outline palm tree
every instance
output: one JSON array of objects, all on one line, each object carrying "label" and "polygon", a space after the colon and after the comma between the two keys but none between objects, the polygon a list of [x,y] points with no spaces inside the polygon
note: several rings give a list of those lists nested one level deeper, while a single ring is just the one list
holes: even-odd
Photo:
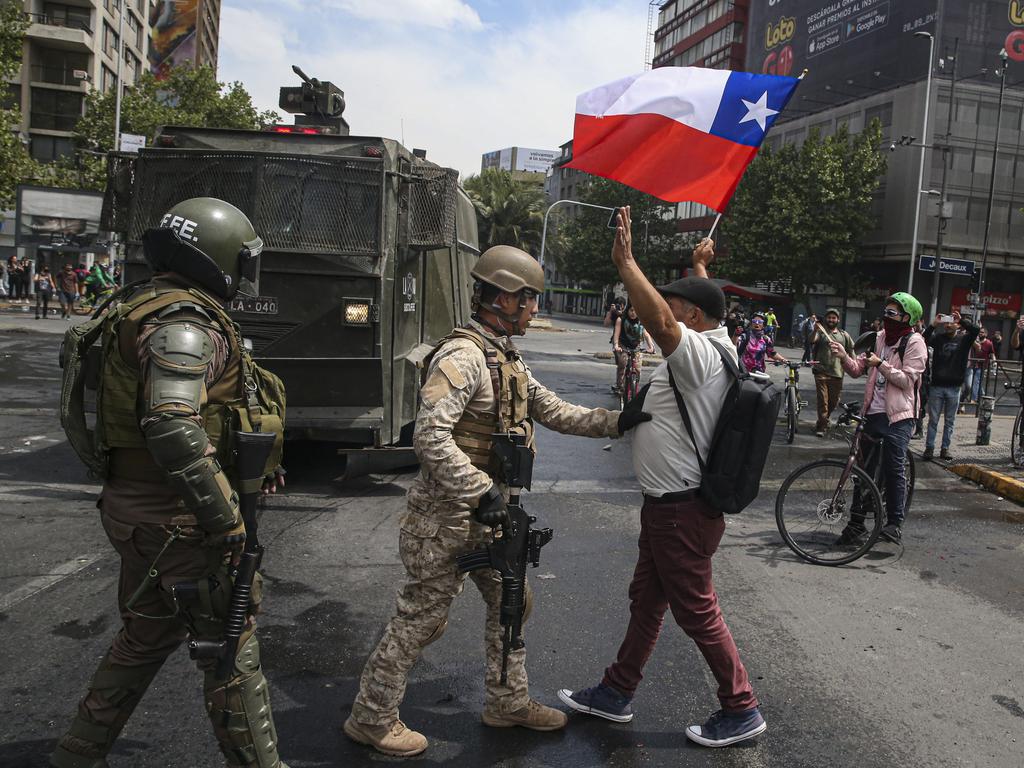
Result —
[{"label": "palm tree", "polygon": [[540,185],[515,179],[510,171],[498,169],[486,169],[480,174],[467,178],[463,185],[476,208],[481,250],[496,245],[511,245],[535,253],[541,242],[543,222],[544,191]]}]

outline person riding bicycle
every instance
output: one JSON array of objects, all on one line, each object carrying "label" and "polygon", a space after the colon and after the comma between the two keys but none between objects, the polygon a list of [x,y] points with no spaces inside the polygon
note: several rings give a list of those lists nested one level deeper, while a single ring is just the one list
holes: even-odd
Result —
[{"label": "person riding bicycle", "polygon": [[[881,440],[887,521],[881,532],[882,537],[894,543],[900,542],[906,496],[906,454],[917,414],[920,382],[927,362],[927,352],[924,338],[911,327],[919,321],[923,313],[921,303],[908,292],[896,292],[887,299],[883,315],[884,334],[879,332],[874,352],[852,358],[840,342],[830,343],[832,353],[841,359],[845,371],[855,378],[868,374],[862,412],[865,417],[865,433]],[[855,543],[866,533],[862,515],[859,520],[854,516],[844,530],[837,544]],[[873,477],[879,458],[876,450],[865,470]]]},{"label": "person riding bicycle", "polygon": [[86,302],[91,305],[95,305],[104,294],[112,292],[115,288],[115,284],[112,278],[107,271],[105,265],[99,263],[95,263],[89,272],[84,281],[86,293]]},{"label": "person riding bicycle", "polygon": [[738,348],[738,354],[742,365],[747,372],[765,372],[765,360],[770,359],[776,362],[782,363],[786,362],[786,358],[776,352],[771,338],[765,331],[765,315],[756,311],[751,318],[749,327],[740,337]]},{"label": "person riding bicycle", "polygon": [[640,353],[643,349],[647,351],[653,351],[654,347],[653,341],[641,322],[632,304],[627,304],[626,309],[616,321],[612,338],[613,348],[617,369],[615,392],[621,393],[630,351],[636,351],[636,366],[638,373],[642,365],[642,357]]}]

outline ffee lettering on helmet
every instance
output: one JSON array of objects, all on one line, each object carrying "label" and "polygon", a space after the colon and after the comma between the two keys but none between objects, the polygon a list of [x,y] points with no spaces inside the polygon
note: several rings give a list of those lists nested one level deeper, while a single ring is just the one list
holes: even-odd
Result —
[{"label": "ffee lettering on helmet", "polygon": [[198,223],[192,220],[176,215],[168,213],[161,220],[161,227],[169,228],[177,231],[180,237],[194,242],[198,242],[198,238],[195,233]]}]

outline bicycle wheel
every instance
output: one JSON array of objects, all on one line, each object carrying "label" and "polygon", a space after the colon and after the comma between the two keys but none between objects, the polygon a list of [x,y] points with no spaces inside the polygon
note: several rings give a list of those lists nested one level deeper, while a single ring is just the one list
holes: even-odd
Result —
[{"label": "bicycle wheel", "polygon": [[[839,460],[821,460],[796,469],[783,482],[776,500],[776,522],[783,540],[799,557],[814,564],[834,566],[847,564],[859,558],[876,543],[883,523],[882,499],[877,488],[863,469],[855,465],[841,490],[840,483],[847,465]],[[841,541],[842,534],[852,522],[853,528],[864,527],[864,533],[850,541]]]},{"label": "bicycle wheel", "polygon": [[797,428],[797,399],[795,387],[787,387],[787,443],[793,444]]},{"label": "bicycle wheel", "polygon": [[1024,463],[1024,434],[1022,434],[1022,428],[1024,428],[1024,408],[1019,409],[1015,420],[1011,437],[1011,458],[1014,466],[1020,468]]}]

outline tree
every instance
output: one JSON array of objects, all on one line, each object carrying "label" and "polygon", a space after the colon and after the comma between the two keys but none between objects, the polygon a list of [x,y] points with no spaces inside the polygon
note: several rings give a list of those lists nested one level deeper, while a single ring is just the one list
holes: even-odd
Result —
[{"label": "tree", "polygon": [[[0,211],[14,206],[16,188],[20,181],[31,174],[33,162],[21,138],[21,113],[18,105],[5,106],[3,96],[0,96]],[[4,84],[7,78],[15,76],[20,69],[24,35],[29,23],[24,13],[24,6],[21,0],[0,0],[0,84]]]},{"label": "tree", "polygon": [[812,285],[828,284],[847,297],[863,278],[859,269],[861,241],[877,222],[871,205],[886,169],[886,157],[878,150],[881,140],[881,124],[876,120],[861,133],[851,136],[843,124],[835,134],[824,139],[814,130],[800,148],[788,144],[776,153],[766,146],[750,166],[722,222],[723,239],[728,243],[728,256],[717,265],[721,272],[740,282],[766,281],[788,283],[795,298],[805,303]]},{"label": "tree", "polygon": [[[207,66],[195,68],[186,65],[170,68],[165,79],[158,81],[151,72],[144,72],[133,86],[125,89],[121,105],[121,132],[144,135],[151,140],[161,125],[246,129],[258,129],[279,119],[275,111],[260,112],[253,106],[251,97],[239,81],[228,84],[218,82],[213,69]],[[85,114],[75,129],[76,144],[85,149],[103,152],[112,151],[116,101],[114,89],[106,92],[96,90],[87,94]]]},{"label": "tree", "polygon": [[[579,201],[609,207],[631,206],[634,256],[647,275],[658,282],[680,269],[682,255],[689,250],[689,239],[677,232],[674,205],[614,181],[594,176],[581,186]],[[559,268],[569,277],[600,289],[618,282],[618,273],[611,260],[610,253],[614,232],[608,228],[610,212],[582,207],[577,207],[574,218],[560,216],[558,230],[564,240],[558,260]]]},{"label": "tree", "polygon": [[476,209],[481,250],[501,244],[514,246],[538,255],[541,241],[544,215],[544,191],[539,185],[515,179],[510,171],[492,168],[467,178],[463,185]]}]

